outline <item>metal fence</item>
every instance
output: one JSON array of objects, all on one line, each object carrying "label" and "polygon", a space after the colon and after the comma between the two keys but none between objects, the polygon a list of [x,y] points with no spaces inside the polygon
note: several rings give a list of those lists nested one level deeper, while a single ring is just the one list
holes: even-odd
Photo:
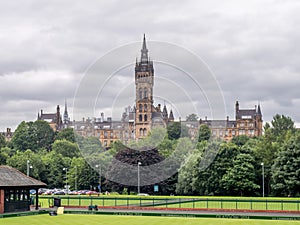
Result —
[{"label": "metal fence", "polygon": [[57,197],[49,196],[41,196],[40,199],[42,207],[53,206],[55,198],[59,198],[61,206],[81,207],[85,206],[96,205],[99,207],[150,207],[173,208],[202,209],[221,209],[244,210],[276,210],[295,211],[299,211],[300,205],[300,200],[285,200],[263,199],[245,199],[223,198],[170,198],[148,197],[119,197],[97,196],[61,196]]}]

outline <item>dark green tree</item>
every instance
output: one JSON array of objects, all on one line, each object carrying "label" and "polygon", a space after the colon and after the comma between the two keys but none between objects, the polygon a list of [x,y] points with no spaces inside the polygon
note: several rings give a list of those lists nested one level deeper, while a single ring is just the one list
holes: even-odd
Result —
[{"label": "dark green tree", "polygon": [[17,128],[12,138],[11,142],[14,149],[24,151],[28,149],[30,149],[35,152],[43,148],[47,149],[48,151],[51,150],[51,145],[53,141],[54,133],[54,132],[47,122],[45,121],[26,122],[22,121]]},{"label": "dark green tree", "polygon": [[207,126],[209,125],[204,124],[200,126],[199,131],[198,142],[205,141],[205,140],[209,140],[211,136],[211,131],[209,127]]},{"label": "dark green tree", "polygon": [[55,140],[66,140],[73,143],[76,141],[75,138],[75,134],[73,128],[66,128],[58,132],[56,132],[55,136]]},{"label": "dark green tree", "polygon": [[237,146],[241,146],[245,145],[250,138],[248,136],[244,135],[237,135],[239,136],[234,136],[231,140],[231,142],[237,145]]},{"label": "dark green tree", "polygon": [[288,132],[289,131],[293,133],[296,131],[295,127],[294,122],[290,117],[283,115],[276,114],[271,122],[271,132],[276,139],[277,137],[277,141],[282,142],[286,141],[285,140],[285,138]]},{"label": "dark green tree", "polygon": [[174,122],[169,125],[168,124],[167,131],[168,137],[170,140],[179,139],[181,137],[188,137],[188,130],[186,126],[180,122]]},{"label": "dark green tree", "polygon": [[255,183],[255,166],[254,168],[255,161],[253,156],[249,154],[242,153],[242,154],[237,155],[235,159],[233,161],[233,167],[229,168],[225,174],[223,176],[221,181],[225,188],[228,192],[233,194],[234,195],[242,195],[240,196],[249,195],[247,196],[252,195],[257,191],[258,191],[260,186]]},{"label": "dark green tree", "polygon": [[278,155],[272,168],[272,175],[273,181],[272,185],[273,190],[276,195],[292,196],[299,195],[300,185],[300,132],[296,132],[293,136],[288,139],[283,145]]},{"label": "dark green tree", "polygon": [[6,142],[5,138],[1,133],[0,135],[0,149],[6,146]]},{"label": "dark green tree", "polygon": [[194,122],[198,121],[199,118],[198,117],[196,114],[192,113],[193,114],[188,114],[190,115],[186,116],[186,121],[194,121]]}]

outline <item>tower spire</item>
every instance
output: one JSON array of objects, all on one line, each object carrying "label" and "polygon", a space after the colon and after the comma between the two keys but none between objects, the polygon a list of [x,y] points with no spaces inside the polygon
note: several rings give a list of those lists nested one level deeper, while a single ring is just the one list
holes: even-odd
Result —
[{"label": "tower spire", "polygon": [[65,108],[63,117],[64,119],[64,120],[65,125],[68,121],[69,120],[67,108],[67,101],[65,98]]},{"label": "tower spire", "polygon": [[148,50],[146,46],[146,41],[145,34],[144,34],[142,47],[141,52],[141,63],[147,63],[148,61]]}]

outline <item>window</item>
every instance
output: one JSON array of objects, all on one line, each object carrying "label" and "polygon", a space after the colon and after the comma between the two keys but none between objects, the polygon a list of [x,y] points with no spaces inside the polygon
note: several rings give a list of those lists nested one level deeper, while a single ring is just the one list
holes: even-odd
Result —
[{"label": "window", "polygon": [[240,127],[244,127],[246,125],[244,123],[240,123]]},{"label": "window", "polygon": [[108,134],[106,130],[104,133],[104,138],[107,138]]},{"label": "window", "polygon": [[144,111],[147,112],[147,104],[144,104]]},{"label": "window", "polygon": [[140,87],[139,92],[139,99],[142,99],[142,89]]},{"label": "window", "polygon": [[139,120],[141,123],[142,119],[142,115],[139,115]]},{"label": "window", "polygon": [[239,135],[245,135],[245,130],[239,130]]},{"label": "window", "polygon": [[254,127],[254,124],[253,123],[249,123],[249,127]]},{"label": "window", "polygon": [[215,136],[216,136],[216,132],[217,131],[213,130],[212,135]]},{"label": "window", "polygon": [[254,130],[249,130],[249,134],[252,136],[254,136]]},{"label": "window", "polygon": [[142,135],[143,137],[143,129],[141,127],[139,131],[141,137]]},{"label": "window", "polygon": [[143,133],[144,136],[148,135],[147,134],[147,130],[148,129],[144,128]]},{"label": "window", "polygon": [[144,88],[144,98],[148,98],[147,88]]},{"label": "window", "polygon": [[142,104],[139,104],[139,112],[142,112]]},{"label": "window", "polygon": [[235,130],[232,130],[232,136],[235,136],[236,132],[235,134]]},{"label": "window", "polygon": [[147,121],[147,115],[144,115],[144,121]]},{"label": "window", "polygon": [[228,136],[229,135],[229,131],[227,129],[225,132],[225,136]]}]

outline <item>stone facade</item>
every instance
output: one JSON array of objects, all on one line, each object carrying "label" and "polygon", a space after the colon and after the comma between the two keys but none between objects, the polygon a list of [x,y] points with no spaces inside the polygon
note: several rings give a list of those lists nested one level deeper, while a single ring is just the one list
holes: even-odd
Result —
[{"label": "stone facade", "polygon": [[261,109],[260,105],[259,105],[253,109],[240,109],[238,100],[235,106],[235,120],[229,120],[229,116],[226,120],[207,120],[207,118],[203,119],[205,120],[200,119],[199,125],[205,124],[210,127],[212,133],[212,137],[219,138],[228,141],[232,139],[233,137],[241,135],[245,135],[249,137],[260,136],[262,135],[263,123]]},{"label": "stone facade", "polygon": [[[136,61],[135,70],[135,105],[125,108],[120,121],[114,121],[109,117],[105,119],[103,113],[97,118],[83,118],[82,121],[70,121],[68,115],[66,101],[64,114],[62,120],[59,107],[58,105],[56,113],[50,114],[46,114],[41,111],[37,118],[41,120],[49,120],[50,125],[55,130],[59,130],[66,127],[72,127],[79,134],[85,137],[93,136],[98,137],[103,147],[107,148],[114,142],[121,139],[125,144],[131,140],[138,140],[147,136],[151,129],[158,126],[167,128],[168,124],[174,122],[174,117],[171,109],[169,114],[165,104],[162,108],[159,103],[155,108],[153,99],[154,77],[154,69],[153,62],[149,59],[145,36],[144,35],[140,59]],[[262,125],[263,123],[260,105],[256,108],[252,109],[240,109],[236,101],[235,120],[229,120],[229,116],[224,120],[215,120],[201,119],[198,121],[181,121],[181,124],[187,126],[189,135],[192,140],[197,140],[199,127],[204,124],[208,125],[212,132],[212,137],[216,138],[220,138],[227,141],[238,135],[246,135],[250,137],[262,135]]]}]

